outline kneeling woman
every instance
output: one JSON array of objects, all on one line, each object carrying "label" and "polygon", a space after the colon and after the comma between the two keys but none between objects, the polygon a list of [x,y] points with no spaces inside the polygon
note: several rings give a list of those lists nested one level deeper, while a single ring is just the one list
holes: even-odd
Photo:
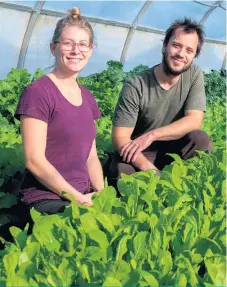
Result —
[{"label": "kneeling woman", "polygon": [[70,200],[70,194],[79,204],[92,205],[92,192],[101,191],[104,185],[101,165],[97,155],[95,138],[96,132],[94,120],[100,117],[100,112],[93,96],[87,89],[79,85],[75,80],[78,74],[86,65],[92,53],[94,37],[92,27],[80,14],[79,9],[73,8],[68,16],[58,21],[50,47],[51,51],[55,58],[55,66],[52,72],[35,81],[26,87],[20,99],[15,116],[20,118],[26,167],[25,174],[21,186],[22,201],[39,211],[51,214],[61,212]]}]

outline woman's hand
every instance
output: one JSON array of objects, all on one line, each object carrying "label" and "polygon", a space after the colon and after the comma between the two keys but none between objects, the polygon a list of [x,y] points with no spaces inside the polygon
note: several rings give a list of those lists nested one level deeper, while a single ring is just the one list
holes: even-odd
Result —
[{"label": "woman's hand", "polygon": [[81,205],[86,206],[91,206],[93,205],[92,198],[92,197],[95,192],[91,192],[93,193],[89,193],[84,195],[85,194],[80,194],[80,195],[75,197],[76,202]]}]

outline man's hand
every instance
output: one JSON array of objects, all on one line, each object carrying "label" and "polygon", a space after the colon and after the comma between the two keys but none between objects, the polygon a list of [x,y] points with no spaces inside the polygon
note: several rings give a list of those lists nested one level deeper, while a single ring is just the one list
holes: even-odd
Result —
[{"label": "man's hand", "polygon": [[149,146],[150,146],[155,139],[151,132],[149,132],[131,141],[125,145],[123,147],[120,153],[120,154],[125,162],[131,162],[135,161],[138,155]]}]

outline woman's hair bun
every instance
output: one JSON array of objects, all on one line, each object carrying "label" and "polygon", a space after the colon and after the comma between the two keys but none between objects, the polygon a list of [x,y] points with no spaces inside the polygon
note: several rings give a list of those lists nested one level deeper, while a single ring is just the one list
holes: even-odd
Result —
[{"label": "woman's hair bun", "polygon": [[78,18],[76,17],[80,16],[80,9],[77,7],[73,7],[72,9],[67,11],[70,16],[74,18]]}]

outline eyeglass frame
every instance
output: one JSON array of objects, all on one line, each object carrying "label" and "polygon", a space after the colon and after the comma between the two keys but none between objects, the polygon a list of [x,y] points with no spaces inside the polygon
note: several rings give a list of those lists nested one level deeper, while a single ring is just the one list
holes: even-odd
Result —
[{"label": "eyeglass frame", "polygon": [[[79,44],[83,41],[77,43],[77,42],[74,41],[70,39],[66,39],[70,41],[71,41],[72,45],[71,44],[71,48],[70,50],[66,50],[64,51],[69,51],[74,49],[76,45],[80,51],[81,52],[89,52],[93,47],[93,45],[91,44],[89,44],[88,49],[87,51],[81,51],[80,46],[79,48]],[[60,43],[58,44],[62,44],[63,40],[60,40],[52,42],[55,44]]]}]

